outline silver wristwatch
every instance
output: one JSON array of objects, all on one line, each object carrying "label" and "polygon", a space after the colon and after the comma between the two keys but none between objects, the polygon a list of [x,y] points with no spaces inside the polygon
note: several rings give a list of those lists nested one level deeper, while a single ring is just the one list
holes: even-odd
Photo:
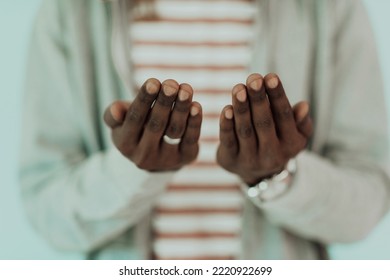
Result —
[{"label": "silver wristwatch", "polygon": [[296,172],[297,166],[295,158],[289,160],[284,170],[268,179],[264,179],[255,185],[248,188],[246,188],[247,196],[255,202],[264,202],[269,201],[278,197],[286,192],[292,181],[293,176]]}]

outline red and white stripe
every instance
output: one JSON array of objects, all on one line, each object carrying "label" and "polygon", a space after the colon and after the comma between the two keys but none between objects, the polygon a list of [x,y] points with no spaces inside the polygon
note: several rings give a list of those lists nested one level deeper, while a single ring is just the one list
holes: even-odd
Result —
[{"label": "red and white stripe", "polygon": [[188,0],[184,1],[172,0],[156,0],[157,20],[137,20],[130,24],[130,37],[132,49],[131,57],[137,85],[141,86],[146,79],[154,77],[162,81],[166,79],[174,79],[181,83],[189,83],[194,89],[194,99],[202,104],[204,116],[202,127],[198,160],[191,165],[177,172],[164,195],[160,198],[155,207],[153,223],[154,239],[153,246],[155,258],[160,259],[236,259],[240,251],[241,211],[243,200],[237,177],[220,168],[215,161],[219,130],[219,114],[224,106],[231,103],[231,88],[237,83],[244,82],[248,74],[248,66],[251,60],[254,16],[256,12],[254,2],[247,0]]}]

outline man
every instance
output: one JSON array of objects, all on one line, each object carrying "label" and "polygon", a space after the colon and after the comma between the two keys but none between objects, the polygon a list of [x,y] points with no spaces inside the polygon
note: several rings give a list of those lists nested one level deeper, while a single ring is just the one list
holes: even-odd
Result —
[{"label": "man", "polygon": [[[210,126],[201,123],[204,108],[212,102],[192,102],[200,88],[195,81],[180,84],[177,77],[150,79],[141,87],[137,80],[144,67],[136,61],[136,47],[143,37],[129,41],[127,35],[138,36],[137,29],[152,23],[129,18],[128,1],[113,1],[105,4],[95,0],[83,1],[57,1],[44,2],[34,33],[28,74],[21,173],[23,195],[28,214],[38,230],[59,248],[83,251],[93,258],[205,258],[311,259],[323,257],[323,245],[335,242],[349,242],[363,238],[376,224],[389,208],[389,179],[383,167],[387,160],[387,126],[379,68],[366,14],[359,1],[258,1],[248,8],[248,16],[254,15],[253,19],[232,20],[248,27],[251,51],[248,67],[252,74],[245,79],[232,83],[232,102],[221,108],[216,157],[220,179],[242,188],[242,205],[235,195],[231,200],[244,209],[231,211],[239,218],[222,225],[227,227],[238,222],[240,226],[231,227],[228,237],[218,234],[222,245],[213,251],[222,251],[224,238],[232,238],[225,244],[233,244],[229,251],[214,255],[182,255],[181,244],[195,252],[198,243],[205,247],[213,242],[213,235],[200,226],[194,233],[209,238],[207,243],[184,236],[181,227],[166,233],[169,221],[162,216],[178,212],[168,207],[177,202],[163,197],[176,189],[184,174],[202,147],[202,129]],[[162,21],[186,23],[186,18],[163,18]],[[291,158],[296,161],[296,170],[287,166]],[[210,181],[208,176],[194,176],[197,180]],[[115,101],[135,96],[131,102]],[[189,226],[197,223],[205,217],[197,217]],[[103,113],[110,130],[101,121]],[[215,22],[214,14],[204,22]],[[224,221],[221,216],[212,223]],[[309,103],[313,120],[309,116]]]}]

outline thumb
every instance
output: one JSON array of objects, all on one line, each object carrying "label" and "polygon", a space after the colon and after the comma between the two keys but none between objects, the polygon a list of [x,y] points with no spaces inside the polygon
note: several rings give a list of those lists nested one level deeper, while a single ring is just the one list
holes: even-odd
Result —
[{"label": "thumb", "polygon": [[131,104],[130,102],[124,101],[116,101],[106,108],[104,115],[104,120],[107,126],[108,126],[112,129],[116,128],[118,126],[122,125],[124,119],[129,108]]},{"label": "thumb", "polygon": [[293,108],[294,115],[297,127],[299,132],[305,136],[307,138],[308,138],[312,135],[313,131],[313,122],[310,116],[309,110],[309,106],[308,102],[304,101],[297,103]]}]

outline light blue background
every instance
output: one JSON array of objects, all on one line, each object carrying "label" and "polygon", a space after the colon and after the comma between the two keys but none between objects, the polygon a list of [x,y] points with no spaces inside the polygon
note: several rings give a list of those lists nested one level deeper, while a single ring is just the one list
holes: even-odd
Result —
[{"label": "light blue background", "polygon": [[[0,116],[1,135],[0,140],[0,259],[75,259],[83,257],[76,253],[67,253],[54,251],[30,226],[24,215],[22,206],[19,199],[19,192],[16,177],[19,139],[20,135],[19,127],[21,110],[22,88],[26,53],[32,21],[41,0],[20,0],[6,1],[2,0],[0,4]],[[367,239],[358,243],[346,245],[336,245],[331,247],[331,257],[338,259],[390,259],[390,216],[389,214]],[[365,0],[376,35],[382,64],[387,95],[389,101],[390,97],[390,40],[389,33],[390,19],[389,15],[390,7],[390,0]]]}]

